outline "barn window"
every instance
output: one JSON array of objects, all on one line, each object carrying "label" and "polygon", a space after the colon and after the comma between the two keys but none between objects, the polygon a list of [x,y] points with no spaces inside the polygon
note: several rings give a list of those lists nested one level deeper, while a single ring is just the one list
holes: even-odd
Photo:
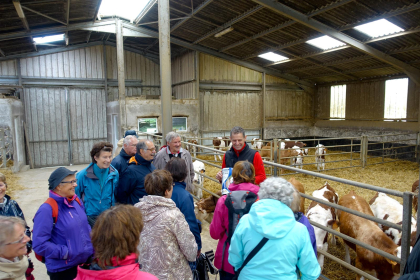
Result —
[{"label": "barn window", "polygon": [[331,86],[330,97],[330,119],[344,119],[345,117],[346,105],[346,85],[338,85],[334,86]]},{"label": "barn window", "polygon": [[399,79],[387,80],[385,84],[385,96],[384,117],[386,119],[405,119],[407,116],[407,106],[408,84],[408,78]]},{"label": "barn window", "polygon": [[326,35],[321,37],[320,37],[310,40],[309,39],[306,43],[310,44],[321,49],[325,50],[332,49],[342,46],[346,45],[346,44],[333,38]]},{"label": "barn window", "polygon": [[173,129],[177,131],[186,132],[187,130],[187,117],[173,117],[172,120],[173,125]]},{"label": "barn window", "polygon": [[158,132],[157,127],[157,118],[139,118],[138,121],[138,128],[139,132],[156,133]]},{"label": "barn window", "polygon": [[136,19],[150,1],[148,0],[144,1],[134,0],[118,0],[120,1],[112,0],[102,0],[101,5],[99,9],[98,16],[99,18],[103,17],[112,16],[118,16],[129,20],[138,22],[138,20]]},{"label": "barn window", "polygon": [[386,35],[401,32],[405,30],[385,19],[381,19],[369,23],[363,24],[355,27],[353,28],[357,30],[368,35],[373,38],[380,37]]}]

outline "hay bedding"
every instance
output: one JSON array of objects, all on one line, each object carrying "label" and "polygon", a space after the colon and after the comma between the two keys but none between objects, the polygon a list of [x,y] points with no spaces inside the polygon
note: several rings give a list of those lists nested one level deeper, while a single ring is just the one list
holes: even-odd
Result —
[{"label": "hay bedding", "polygon": [[[2,168],[0,171],[3,175],[5,175],[7,183],[7,189],[6,194],[10,196],[14,199],[14,194],[18,191],[24,189],[23,186],[18,183],[19,179],[19,177],[8,168]],[[7,167],[12,167],[13,165],[13,161],[11,160],[7,162]],[[1,160],[0,163],[1,165]]]},{"label": "hay bedding", "polygon": [[[419,179],[419,168],[417,163],[408,161],[397,161],[389,163],[368,166],[364,168],[359,167],[344,169],[325,171],[324,174],[359,182],[400,191],[411,191],[412,183]],[[356,274],[325,257],[324,268],[322,274],[331,279],[356,279]],[[293,176],[302,183],[307,194],[312,194],[313,191],[322,187],[325,182],[324,179],[302,174],[285,175],[289,171],[285,171],[283,175],[285,179],[289,179]],[[328,182],[336,191],[340,197],[353,190],[368,201],[375,195],[374,191],[367,190],[344,184],[333,181]],[[333,255],[343,260],[345,254],[344,243],[341,238],[337,238],[337,246],[329,245],[328,252]],[[221,189],[221,185],[205,178],[204,187],[215,192]],[[336,155],[327,155],[326,161],[333,161],[349,159],[351,158],[350,154]],[[350,166],[350,161],[345,162],[327,163],[324,165],[326,169]],[[206,165],[206,175],[214,178],[216,173],[221,169]],[[360,165],[359,157],[359,153],[353,153],[353,165]],[[316,165],[304,165],[304,170],[317,171]],[[374,159],[368,159],[368,164],[381,162],[383,158],[376,158]],[[352,266],[354,265],[356,256],[355,252],[350,250]],[[314,157],[305,158],[304,163],[315,163]],[[215,160],[213,156],[200,156],[200,158],[211,161]],[[311,200],[305,199],[305,210],[309,205]],[[401,203],[403,198],[393,197]],[[394,160],[390,158],[385,158],[385,162]],[[208,197],[209,193],[203,192],[204,197]],[[313,155],[315,151],[311,150],[309,154]],[[337,153],[338,151],[330,151],[330,153]],[[266,172],[269,173],[269,168],[266,168]]]}]

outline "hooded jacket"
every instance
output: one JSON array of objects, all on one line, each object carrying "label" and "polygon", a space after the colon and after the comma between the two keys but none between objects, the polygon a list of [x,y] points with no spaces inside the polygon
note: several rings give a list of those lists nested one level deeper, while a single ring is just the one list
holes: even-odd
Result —
[{"label": "hooded jacket", "polygon": [[94,170],[94,163],[91,163],[88,167],[77,173],[76,178],[77,180],[76,195],[83,200],[87,216],[98,216],[104,211],[108,209],[116,203],[115,192],[118,187],[119,175],[115,168],[110,164],[108,175],[103,186],[100,185],[99,178],[95,175]]},{"label": "hooded jacket", "polygon": [[99,266],[95,265],[95,270],[91,269],[85,269],[79,266],[77,276],[74,280],[158,280],[158,278],[148,273],[139,270],[139,265],[137,261],[137,256],[134,252],[122,260],[117,261],[115,256],[113,260],[112,267],[108,267],[108,269],[102,270]]},{"label": "hooded jacket", "polygon": [[308,231],[305,226],[295,221],[294,215],[292,211],[288,206],[277,200],[271,199],[261,199],[253,204],[248,215],[243,216],[234,232],[229,250],[229,262],[234,266],[236,270],[240,268],[242,264],[248,255],[265,236],[269,240],[247,265],[243,269],[239,276],[239,280],[252,279],[267,279],[297,280],[296,267],[301,271],[301,280],[314,280],[318,278],[321,271],[316,257],[314,254]]},{"label": "hooded jacket", "polygon": [[[216,251],[215,256],[214,264],[217,268],[232,274],[234,274],[234,269],[228,261],[229,244],[226,245],[224,257],[223,262],[223,270],[222,267],[223,249],[227,236],[229,226],[229,222],[228,209],[225,204],[226,196],[226,195],[220,197],[218,201],[214,212],[213,219],[210,226],[210,236],[214,239],[219,240]],[[251,183],[247,183],[235,184],[231,183],[229,186],[230,191],[250,191],[258,195],[259,187]]]},{"label": "hooded jacket", "polygon": [[153,274],[161,280],[185,280],[192,279],[192,273],[188,261],[192,262],[196,260],[197,250],[197,245],[195,240],[183,215],[172,200],[164,197],[151,195],[143,197],[135,206],[139,208],[143,215],[144,227],[140,237],[139,252],[139,262],[141,265],[141,270]]},{"label": "hooded jacket", "polygon": [[[4,195],[4,205],[0,210],[0,216],[5,216],[18,217],[26,221],[23,212],[16,201],[11,199],[12,198],[8,195]],[[30,237],[31,237],[30,227],[26,226],[25,234]]]},{"label": "hooded jacket", "polygon": [[172,199],[185,217],[190,229],[194,236],[199,250],[202,248],[200,232],[197,220],[195,215],[193,198],[190,193],[185,190],[186,186],[186,182],[174,182],[175,184],[173,188]]},{"label": "hooded jacket", "polygon": [[75,201],[76,195],[70,200],[60,196],[51,191],[48,195],[58,203],[58,210],[57,223],[53,226],[52,210],[51,206],[45,203],[41,205],[34,217],[33,236],[33,248],[36,253],[45,257],[45,264],[48,271],[53,273],[63,271],[85,262],[93,253],[93,247],[91,243],[90,234],[91,229],[88,223],[84,207]]},{"label": "hooded jacket", "polygon": [[[181,158],[185,160],[187,168],[187,176],[184,181],[185,183],[186,181],[186,189],[187,191],[192,193],[195,189],[194,185],[193,184],[194,174],[195,176],[191,155],[188,151],[182,148],[180,150]],[[154,166],[158,169],[164,169],[166,165],[170,160],[169,152],[169,147],[166,146],[165,148],[162,147],[160,151],[157,154],[154,160],[153,161]]]},{"label": "hooded jacket", "polygon": [[24,280],[26,279],[25,274],[29,264],[28,260],[26,256],[20,256],[18,262],[9,263],[1,262],[0,263],[0,279],[17,280]]},{"label": "hooded jacket", "polygon": [[142,156],[137,153],[129,160],[129,164],[127,168],[120,177],[119,187],[117,190],[117,201],[124,204],[131,204],[133,205],[139,202],[139,201],[143,196],[147,196],[144,186],[144,180],[147,174],[151,173],[156,169],[154,165],[149,161],[145,160]]},{"label": "hooded jacket", "polygon": [[119,174],[122,174],[128,166],[128,163],[131,157],[131,156],[127,154],[123,148],[122,148],[119,154],[112,160],[111,165],[117,170]]}]

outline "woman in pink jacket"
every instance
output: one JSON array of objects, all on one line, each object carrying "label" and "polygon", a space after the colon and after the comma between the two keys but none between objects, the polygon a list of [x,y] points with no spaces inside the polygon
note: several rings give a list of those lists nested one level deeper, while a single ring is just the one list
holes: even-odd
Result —
[{"label": "woman in pink jacket", "polygon": [[[216,251],[214,263],[220,272],[220,280],[231,280],[234,276],[234,268],[229,264],[228,259],[229,243],[227,243],[225,249],[224,246],[227,236],[229,225],[229,220],[228,209],[225,205],[226,195],[220,197],[215,208],[213,219],[210,228],[210,234],[213,239],[219,240]],[[255,178],[255,170],[253,164],[246,161],[239,161],[233,166],[232,175],[234,182],[229,187],[229,191],[250,191],[258,195],[259,187],[254,184]],[[223,255],[223,250],[224,252],[224,258]]]},{"label": "woman in pink jacket", "polygon": [[117,279],[122,280],[158,280],[158,278],[149,273],[140,271],[138,260],[138,252],[137,247],[140,241],[140,234],[143,228],[143,218],[140,210],[132,205],[122,205],[120,204],[105,211],[99,216],[91,232],[92,242],[95,252],[95,258],[92,263],[83,267],[79,266],[76,280],[113,280]]}]

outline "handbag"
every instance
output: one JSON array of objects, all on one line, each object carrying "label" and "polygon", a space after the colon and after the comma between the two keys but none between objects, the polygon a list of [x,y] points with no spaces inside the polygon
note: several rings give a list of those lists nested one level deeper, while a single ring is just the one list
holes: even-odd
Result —
[{"label": "handbag", "polygon": [[209,251],[204,253],[205,254],[202,253],[197,257],[196,262],[196,269],[193,273],[193,279],[196,280],[209,280],[208,272],[209,272],[213,275],[218,274],[218,270],[214,266],[212,262],[213,262],[214,258],[214,254],[213,250]]},{"label": "handbag", "polygon": [[238,280],[240,273],[242,270],[247,264],[262,248],[267,242],[269,239],[265,237],[264,237],[250,253],[246,258],[241,267],[236,271],[235,272],[235,276],[231,279],[235,280]]}]

